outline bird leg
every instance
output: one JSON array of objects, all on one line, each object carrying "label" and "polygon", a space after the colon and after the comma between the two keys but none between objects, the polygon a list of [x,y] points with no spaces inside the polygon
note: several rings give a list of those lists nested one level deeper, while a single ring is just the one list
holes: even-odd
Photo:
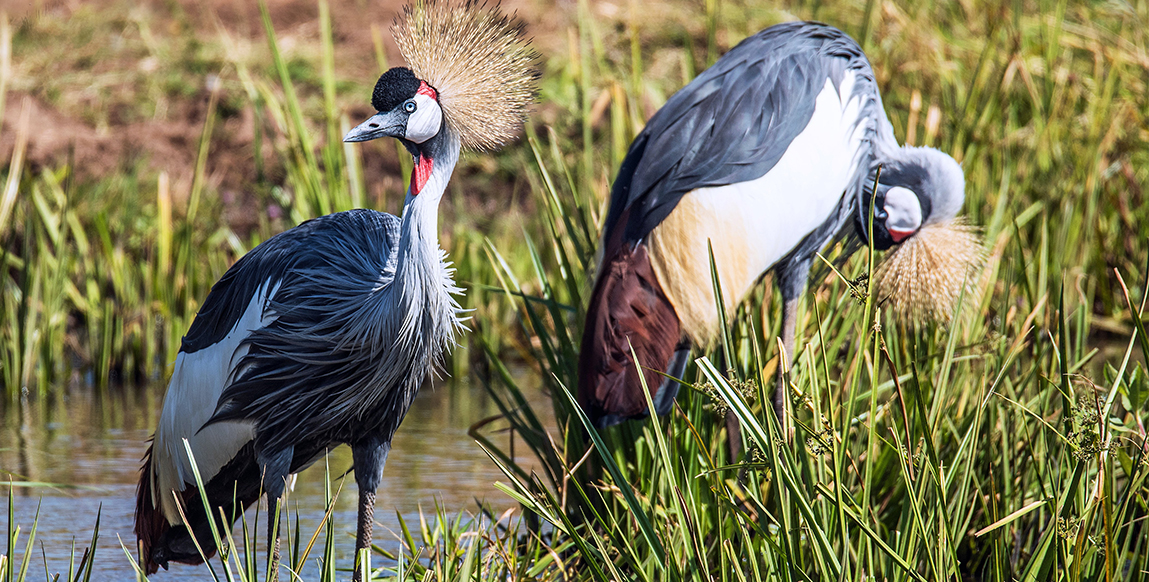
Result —
[{"label": "bird leg", "polygon": [[381,444],[370,443],[352,446],[354,467],[359,495],[359,501],[353,582],[361,582],[362,565],[360,561],[363,550],[368,550],[371,546],[374,508],[377,489],[381,481],[382,474],[390,446],[390,442]]},{"label": "bird leg", "polygon": [[727,431],[727,440],[729,459],[730,463],[736,463],[742,452],[742,437],[740,421],[732,410],[727,410],[725,414],[725,420]]},{"label": "bird leg", "polygon": [[370,548],[373,530],[373,519],[376,491],[367,491],[360,489],[358,515],[356,544],[353,579],[354,582],[360,582],[362,569],[361,559],[363,550]]},{"label": "bird leg", "polygon": [[796,332],[796,325],[798,301],[797,297],[784,299],[781,335],[782,345],[782,356],[779,367],[779,377],[777,386],[775,391],[773,404],[782,434],[789,440],[792,436],[793,429],[787,410],[789,387],[786,382],[786,377],[792,362]]},{"label": "bird leg", "polygon": [[793,421],[792,412],[789,408],[789,398],[790,388],[786,381],[794,354],[798,303],[806,287],[813,257],[803,259],[796,259],[788,262],[778,270],[778,286],[781,293],[783,308],[780,334],[782,346],[780,357],[778,384],[775,391],[773,405],[783,437],[790,442],[793,438]]},{"label": "bird leg", "polygon": [[268,568],[269,575],[268,580],[275,582],[278,578],[278,573],[280,558],[280,539],[278,535],[278,525],[280,500],[279,496],[268,495],[268,522],[267,526],[268,554],[269,557]]},{"label": "bird leg", "polygon": [[[738,418],[732,410],[727,410],[724,417],[727,431],[727,444],[729,459],[729,463],[733,464],[737,462],[742,452],[742,441],[741,424]],[[721,368],[729,371],[729,380],[734,380],[732,362],[726,361],[724,354],[720,354],[722,357]],[[742,483],[744,475],[740,475],[739,480]]]},{"label": "bird leg", "polygon": [[280,503],[285,491],[291,463],[293,456],[293,446],[275,453],[268,454],[263,451],[257,454],[257,461],[263,472],[262,484],[268,500],[268,522],[267,526],[268,540],[268,579],[274,582],[278,577],[278,573],[280,557],[279,526],[279,515]]}]

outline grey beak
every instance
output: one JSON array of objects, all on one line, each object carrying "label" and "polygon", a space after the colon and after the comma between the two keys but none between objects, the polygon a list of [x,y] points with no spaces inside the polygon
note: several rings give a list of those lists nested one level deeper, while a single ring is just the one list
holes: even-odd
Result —
[{"label": "grey beak", "polygon": [[406,119],[388,112],[382,112],[374,115],[348,132],[343,139],[344,142],[362,142],[384,137],[404,137],[406,130]]}]

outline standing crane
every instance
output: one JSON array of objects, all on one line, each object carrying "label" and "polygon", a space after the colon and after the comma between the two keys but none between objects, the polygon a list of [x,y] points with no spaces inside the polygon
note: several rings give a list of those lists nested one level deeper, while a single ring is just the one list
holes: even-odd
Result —
[{"label": "standing crane", "polygon": [[[859,46],[843,32],[818,22],[792,22],[769,27],[740,43],[668,100],[635,138],[615,180],[602,238],[602,256],[588,309],[580,353],[578,401],[598,428],[648,415],[643,378],[659,415],[671,410],[679,382],[664,379],[660,370],[675,378],[682,376],[692,346],[708,346],[719,328],[709,252],[711,248],[728,316],[766,273],[773,269],[783,301],[781,336],[786,363],[793,356],[798,300],[805,288],[815,253],[851,224],[879,251],[915,239],[949,253],[954,262],[929,261],[929,252],[899,262],[900,269],[888,275],[896,288],[926,296],[907,299],[907,311],[920,312],[953,296],[978,250],[971,230],[953,221],[964,200],[964,175],[952,157],[929,147],[900,147],[887,120],[871,67]],[[922,289],[914,284],[934,271],[931,281],[945,280],[948,289]],[[783,418],[785,391],[775,392],[775,411]]]},{"label": "standing crane", "polygon": [[457,6],[429,0],[408,6],[392,28],[408,66],[386,70],[373,89],[372,106],[379,112],[349,132],[343,141],[358,142],[385,137],[398,138],[415,160],[402,217],[361,209],[320,217],[268,239],[236,262],[211,289],[180,347],[153,442],[145,454],[138,490],[135,528],[145,569],[149,574],[172,561],[194,564],[204,561],[191,535],[209,558],[216,550],[184,441],[192,451],[217,523],[226,529],[265,491],[269,500],[268,546],[272,564],[278,562],[277,514],[288,479],[340,444],[350,445],[359,495],[355,559],[371,542],[375,498],[392,439],[420,387],[436,369],[462,327],[453,270],[437,240],[437,209],[462,149],[498,149],[517,135],[536,90],[535,55],[521,36],[522,27],[493,7],[469,0]]}]

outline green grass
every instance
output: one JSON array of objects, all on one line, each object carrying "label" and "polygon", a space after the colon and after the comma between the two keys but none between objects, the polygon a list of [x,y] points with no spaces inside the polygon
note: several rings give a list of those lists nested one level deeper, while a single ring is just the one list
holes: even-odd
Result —
[{"label": "green grass", "polygon": [[[1041,0],[1023,3],[790,3],[774,10],[755,3],[664,4],[659,12],[630,2],[610,14],[581,2],[568,33],[549,40],[539,112],[523,144],[493,159],[474,156],[462,167],[448,196],[447,247],[467,285],[477,327],[454,369],[486,380],[504,419],[472,430],[508,477],[499,487],[522,503],[526,513],[518,529],[495,536],[479,525],[446,520],[420,535],[448,561],[431,579],[530,577],[663,580],[1149,580],[1146,420],[1149,344],[1144,327],[1149,269],[1149,28],[1149,3],[1073,3]],[[983,228],[989,267],[966,291],[967,315],[948,327],[898,325],[882,316],[880,298],[853,289],[827,269],[815,275],[800,312],[799,345],[788,377],[795,432],[781,433],[766,404],[776,381],[779,301],[765,284],[740,307],[717,353],[699,355],[671,416],[594,433],[571,403],[578,340],[597,237],[613,172],[643,121],[667,96],[739,39],[790,16],[828,20],[866,43],[898,139],[936,146],[962,161],[967,180],[966,216]],[[113,377],[161,377],[196,306],[231,260],[271,233],[271,223],[242,239],[225,226],[202,171],[212,141],[204,138],[188,207],[175,209],[156,181],[127,173],[80,185],[66,168],[34,172],[13,160],[0,209],[15,219],[0,223],[4,254],[0,355],[7,393],[52,393],[73,366],[90,371],[98,386]],[[273,56],[270,69],[233,61],[224,81],[239,87],[269,128],[264,143],[284,165],[283,182],[265,186],[293,223],[322,212],[383,202],[368,195],[357,153],[332,139],[351,123],[340,110],[327,29],[310,64],[320,81],[298,87],[291,60]],[[469,222],[464,188],[492,172],[518,174],[533,212],[513,228]],[[849,279],[873,271],[866,252],[843,259],[837,245],[823,252]],[[421,578],[439,563],[417,551],[411,535],[411,570],[379,572],[380,577]],[[507,365],[520,358],[540,367],[541,386],[517,385]],[[740,419],[745,458],[728,458],[726,411]],[[523,394],[540,388],[551,394],[554,411],[532,410]],[[533,470],[513,462],[525,444],[539,459]],[[269,51],[279,47],[269,26]]]},{"label": "green grass", "polygon": [[[31,568],[35,559],[35,546],[40,509],[38,505],[34,519],[26,532],[14,521],[15,507],[13,493],[13,487],[53,486],[52,484],[32,483],[16,483],[8,482],[6,538],[4,548],[6,553],[0,554],[0,579],[9,582],[23,582],[33,575]],[[78,555],[74,538],[69,553],[70,558],[66,571],[58,572],[53,576],[48,573],[48,565],[43,563],[45,580],[52,580],[66,574],[65,580],[89,582],[93,573],[94,554],[100,531],[101,512],[98,511],[92,530],[89,544]],[[27,540],[20,539],[23,534]]]},{"label": "green grass", "polygon": [[[375,540],[373,560],[365,563],[371,579],[404,581],[437,580],[458,582],[533,579],[544,581],[558,579],[556,564],[570,542],[549,546],[540,537],[528,535],[518,514],[492,515],[486,508],[477,516],[454,512],[437,505],[432,512],[419,511],[419,523],[410,523],[398,515],[399,531]],[[340,491],[340,479],[326,475],[325,502],[329,512],[316,523],[307,523],[289,509],[282,513],[280,580],[301,580],[318,571],[318,581],[347,580],[352,566],[335,561],[336,525],[331,514]],[[25,532],[14,520],[15,502],[9,491],[6,536],[0,555],[0,581],[21,582],[40,579],[86,581],[106,576],[94,568],[94,549],[101,534],[99,513],[88,540],[73,541],[68,564],[49,564],[36,549],[39,509]],[[256,509],[242,517],[234,531],[213,527],[212,534],[216,547],[225,548],[201,566],[203,579],[249,582],[268,580],[268,565],[258,560],[264,548],[264,527],[259,520],[267,518]],[[134,565],[138,562],[131,547],[135,539],[118,538],[126,561]],[[136,567],[137,580],[147,580],[140,568]],[[51,486],[47,484],[17,483],[13,486]],[[283,505],[291,508],[290,492]],[[194,540],[201,547],[205,540]]]}]

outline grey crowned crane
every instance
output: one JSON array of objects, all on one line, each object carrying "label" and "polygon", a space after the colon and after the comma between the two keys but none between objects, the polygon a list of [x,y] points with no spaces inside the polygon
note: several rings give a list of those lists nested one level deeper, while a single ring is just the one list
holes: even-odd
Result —
[{"label": "grey crowned crane", "polygon": [[[235,263],[211,289],[181,345],[154,438],[144,458],[138,490],[135,530],[148,574],[172,561],[196,564],[204,561],[191,538],[192,532],[209,558],[216,550],[183,441],[190,443],[215,519],[226,529],[265,491],[274,516],[288,479],[340,444],[351,446],[359,497],[356,556],[371,544],[374,502],[392,439],[419,389],[453,345],[461,326],[452,269],[437,240],[437,209],[462,148],[495,149],[515,137],[535,96],[534,53],[521,37],[522,27],[494,8],[470,1],[454,6],[432,1],[408,6],[392,28],[409,68],[391,68],[378,79],[371,102],[378,112],[346,135],[345,142],[391,137],[398,139],[414,158],[414,170],[401,218],[369,210],[351,210],[311,220],[265,241]],[[278,553],[278,539],[268,518],[269,555]]]},{"label": "grey crowned crane", "polygon": [[[707,241],[711,244],[725,305],[731,313],[768,270],[773,270],[784,304],[781,332],[787,362],[793,354],[798,300],[805,288],[815,253],[851,225],[879,250],[917,240],[931,248],[908,253],[883,275],[893,289],[910,296],[890,298],[912,314],[947,313],[978,248],[974,234],[953,220],[964,200],[964,177],[960,166],[948,155],[927,147],[899,147],[886,117],[870,65],[860,47],[842,31],[816,22],[793,22],[770,27],[744,40],[667,101],[634,140],[615,180],[603,232],[601,261],[589,304],[580,353],[578,395],[580,405],[599,428],[648,414],[640,376],[630,354],[632,346],[657,412],[664,415],[672,406],[679,386],[658,373],[681,377],[692,346],[708,346],[719,329]],[[775,410],[782,416],[783,390],[776,391]],[[871,191],[879,166],[882,170],[871,209]],[[938,261],[943,254],[954,261]]]}]

